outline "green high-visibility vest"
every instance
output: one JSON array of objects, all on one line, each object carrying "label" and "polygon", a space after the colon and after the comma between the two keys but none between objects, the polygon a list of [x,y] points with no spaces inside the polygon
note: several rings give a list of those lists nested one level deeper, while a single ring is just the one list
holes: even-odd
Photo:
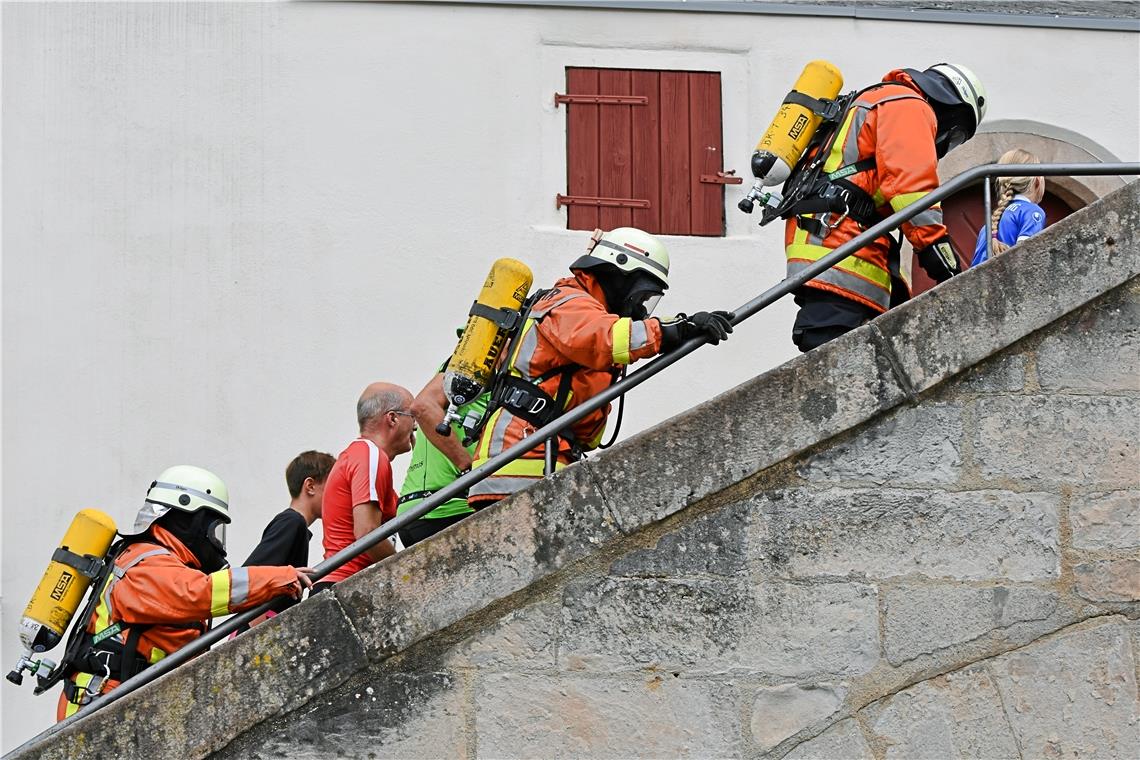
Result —
[{"label": "green high-visibility vest", "polygon": [[[459,471],[451,461],[433,445],[426,435],[421,431],[416,437],[405,479],[400,492],[401,496],[419,492],[433,492],[450,484],[459,476]],[[474,512],[468,505],[465,496],[446,501],[423,517],[430,519],[435,519],[467,514]],[[489,403],[490,393],[484,393],[471,402],[458,408],[462,420],[473,414],[480,418]],[[422,497],[402,502],[398,508],[398,514],[402,514],[422,502]],[[459,421],[452,423],[452,435],[462,442],[465,433]],[[470,453],[475,449],[476,441],[466,448]]]}]

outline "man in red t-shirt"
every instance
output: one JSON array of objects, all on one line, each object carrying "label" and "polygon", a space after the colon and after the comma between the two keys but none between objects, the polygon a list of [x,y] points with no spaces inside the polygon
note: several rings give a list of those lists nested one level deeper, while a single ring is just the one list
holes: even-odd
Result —
[{"label": "man in red t-shirt", "polygon": [[[325,482],[322,506],[324,558],[329,558],[396,515],[398,498],[392,484],[391,459],[410,450],[414,442],[415,422],[410,409],[414,397],[407,389],[393,384],[377,382],[367,386],[357,403],[357,412],[360,434],[339,456]],[[327,575],[313,588],[315,593],[394,553],[394,545],[389,541],[382,541]]]}]

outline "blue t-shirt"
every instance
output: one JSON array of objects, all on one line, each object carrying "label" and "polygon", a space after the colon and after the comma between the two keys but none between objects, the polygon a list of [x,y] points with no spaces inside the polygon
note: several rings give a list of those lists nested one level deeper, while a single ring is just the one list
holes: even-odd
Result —
[{"label": "blue t-shirt", "polygon": [[[1045,215],[1042,208],[1019,193],[1004,210],[998,224],[997,239],[1008,246],[1012,245],[1041,231],[1045,225]],[[986,239],[989,228],[987,223],[979,231],[978,240],[971,266],[976,266],[987,260]]]}]

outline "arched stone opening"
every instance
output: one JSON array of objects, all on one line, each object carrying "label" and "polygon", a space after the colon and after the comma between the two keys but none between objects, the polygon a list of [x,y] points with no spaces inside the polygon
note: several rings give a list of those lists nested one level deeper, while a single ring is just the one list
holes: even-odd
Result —
[{"label": "arched stone opening", "polygon": [[[996,162],[1003,153],[1015,147],[1023,148],[1037,155],[1042,163],[1078,163],[1115,162],[1121,160],[1101,146],[1077,133],[1047,124],[1025,120],[999,120],[983,125],[982,130],[972,139],[946,156],[939,164],[939,178],[942,183],[977,165]],[[1046,197],[1042,204],[1047,216],[1047,223],[1052,224],[1127,183],[1124,179],[1116,176],[1046,177]],[[942,203],[946,225],[965,269],[970,265],[984,214],[983,188],[980,182],[956,193]],[[914,262],[914,295],[923,292],[935,285]]]}]

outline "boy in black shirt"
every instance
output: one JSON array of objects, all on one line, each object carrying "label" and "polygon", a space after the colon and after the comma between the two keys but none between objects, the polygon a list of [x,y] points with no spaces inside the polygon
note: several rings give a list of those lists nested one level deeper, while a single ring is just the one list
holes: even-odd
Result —
[{"label": "boy in black shirt", "polygon": [[[329,454],[315,451],[306,451],[296,457],[286,468],[286,480],[291,498],[290,506],[274,517],[264,530],[261,541],[245,561],[244,566],[281,566],[308,567],[308,548],[312,535],[309,528],[321,515],[324,484],[336,459]],[[299,601],[283,597],[265,617],[271,617]],[[254,625],[263,620],[259,618],[252,621]]]}]

